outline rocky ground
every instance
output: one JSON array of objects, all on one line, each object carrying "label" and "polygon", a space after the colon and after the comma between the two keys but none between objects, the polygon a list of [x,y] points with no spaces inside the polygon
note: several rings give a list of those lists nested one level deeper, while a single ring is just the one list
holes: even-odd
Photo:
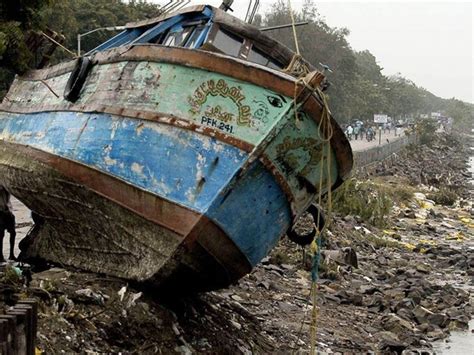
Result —
[{"label": "rocky ground", "polygon": [[[389,191],[393,204],[377,222],[366,217],[343,213],[337,207],[325,236],[325,249],[316,294],[318,315],[316,323],[318,352],[334,353],[378,351],[390,353],[431,348],[431,342],[444,338],[454,329],[465,329],[473,314],[474,258],[474,223],[473,194],[468,182],[470,176],[466,170],[467,145],[452,137],[440,136],[429,146],[411,147],[390,162],[381,163],[374,167],[370,176],[362,170],[356,184],[370,182],[373,196]],[[17,299],[28,296],[40,299],[38,348],[48,353],[65,352],[133,352],[140,353],[199,352],[232,353],[305,352],[310,351],[311,300],[310,253],[284,238],[270,256],[236,285],[220,291],[168,300],[164,294],[153,293],[119,279],[57,267],[33,274],[33,279],[27,288],[24,279],[11,272],[11,266],[6,266],[0,285],[0,294],[6,307]],[[351,250],[358,256],[356,261]]]}]

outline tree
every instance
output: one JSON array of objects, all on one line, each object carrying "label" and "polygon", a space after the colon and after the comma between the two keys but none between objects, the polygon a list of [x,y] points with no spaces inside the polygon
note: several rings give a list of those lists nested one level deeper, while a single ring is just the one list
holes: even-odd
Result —
[{"label": "tree", "polygon": [[18,0],[14,1],[2,1],[0,4],[0,98],[4,98],[3,97],[16,72],[22,74],[34,64],[34,57],[27,44],[29,37],[34,30],[41,30],[43,25],[41,18],[37,12],[44,7],[50,5],[50,0]]},{"label": "tree", "polygon": [[[315,66],[321,68],[318,63],[322,63],[331,67],[332,73],[327,73],[331,85],[328,94],[334,116],[343,121],[349,119],[353,114],[356,99],[353,94],[356,85],[355,56],[346,39],[349,32],[346,28],[331,28],[321,19],[313,0],[306,0],[301,12],[295,13],[295,21],[309,21],[308,25],[297,28],[298,42],[301,54]],[[279,0],[266,15],[264,22],[265,27],[291,23],[289,10],[285,2]],[[295,51],[294,37],[291,29],[274,30],[268,34]]]},{"label": "tree", "polygon": [[[0,2],[0,100],[4,95],[15,75],[22,74],[29,69],[35,66],[34,54],[27,45],[28,39],[33,32],[39,33],[47,28],[64,36],[64,47],[75,50],[77,43],[77,35],[99,27],[122,25],[128,22],[147,18],[155,16],[159,10],[159,6],[143,0],[131,0],[127,2],[119,0],[4,0]],[[85,50],[90,50],[111,36],[110,32],[98,32],[84,38],[82,45]],[[56,50],[52,63],[71,58],[70,54],[62,50]]]},{"label": "tree", "polygon": [[[61,33],[65,37],[64,46],[72,50],[77,48],[77,35],[101,27],[110,27],[120,25],[124,25],[129,22],[140,20],[156,16],[159,11],[159,6],[143,0],[134,0],[127,2],[120,0],[57,0],[54,6],[45,9],[41,14],[43,20],[51,30]],[[82,49],[86,51],[91,50],[112,36],[112,33],[105,31],[99,31],[83,38],[81,42]],[[68,55],[59,51],[56,55],[56,60],[61,60],[66,58]]]}]

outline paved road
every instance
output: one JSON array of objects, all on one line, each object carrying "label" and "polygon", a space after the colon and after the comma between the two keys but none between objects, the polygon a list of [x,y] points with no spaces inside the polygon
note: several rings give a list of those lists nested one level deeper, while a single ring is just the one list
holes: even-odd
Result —
[{"label": "paved road", "polygon": [[[379,134],[377,130],[376,139],[371,141],[372,142],[368,142],[365,138],[361,140],[354,140],[354,138],[351,142],[351,146],[354,152],[355,151],[360,151],[368,149],[379,145]],[[381,145],[386,144],[400,138],[400,136],[395,136],[395,133],[393,129],[390,133],[386,133],[385,135],[382,131],[381,140]],[[404,134],[402,131],[402,135]]]},{"label": "paved road", "polygon": [[[19,254],[18,243],[22,240],[33,224],[30,213],[29,209],[20,202],[16,198],[12,198],[12,202],[13,212],[15,216],[17,228],[16,229],[17,234],[14,253],[16,257]],[[3,253],[5,260],[9,255],[9,235],[7,231],[3,241]]]}]

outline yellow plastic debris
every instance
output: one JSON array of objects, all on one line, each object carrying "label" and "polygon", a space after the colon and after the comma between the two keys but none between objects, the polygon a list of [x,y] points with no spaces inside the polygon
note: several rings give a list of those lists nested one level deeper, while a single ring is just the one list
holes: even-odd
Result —
[{"label": "yellow plastic debris", "polygon": [[413,251],[416,247],[416,245],[409,243],[404,242],[406,243],[401,243],[405,248],[411,251]]},{"label": "yellow plastic debris", "polygon": [[432,209],[434,206],[434,205],[431,201],[425,200],[426,201],[421,201],[420,207],[423,209],[427,209],[428,210]]},{"label": "yellow plastic debris", "polygon": [[444,239],[449,240],[459,241],[459,242],[463,241],[467,239],[465,235],[461,232],[457,232],[449,235]]}]

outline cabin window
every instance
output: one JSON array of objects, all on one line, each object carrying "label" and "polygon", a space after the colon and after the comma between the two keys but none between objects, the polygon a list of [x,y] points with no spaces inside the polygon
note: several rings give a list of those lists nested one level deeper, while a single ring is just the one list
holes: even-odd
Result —
[{"label": "cabin window", "polygon": [[267,66],[270,68],[277,70],[281,70],[285,67],[283,65],[275,61],[270,60]]},{"label": "cabin window", "polygon": [[199,26],[195,28],[192,34],[189,38],[188,42],[186,43],[186,47],[193,48],[195,48],[198,42],[201,35],[204,31],[207,28],[204,26]]},{"label": "cabin window", "polygon": [[166,31],[159,34],[150,40],[149,43],[151,43],[162,44],[162,43],[164,39],[168,33],[168,31]]},{"label": "cabin window", "polygon": [[184,46],[189,36],[192,32],[194,28],[195,27],[184,27],[186,28],[178,29],[180,30],[170,32],[166,37],[163,42],[163,45],[168,46]]},{"label": "cabin window", "polygon": [[250,50],[248,57],[249,61],[269,67],[273,69],[282,70],[283,66],[269,57],[267,56],[261,51],[254,47]]},{"label": "cabin window", "polygon": [[226,54],[231,56],[238,57],[243,43],[243,39],[229,32],[221,30],[220,28],[217,32],[212,43],[214,47]]},{"label": "cabin window", "polygon": [[266,66],[269,62],[269,59],[259,51],[254,48],[252,48],[249,53],[248,58],[249,61]]}]

